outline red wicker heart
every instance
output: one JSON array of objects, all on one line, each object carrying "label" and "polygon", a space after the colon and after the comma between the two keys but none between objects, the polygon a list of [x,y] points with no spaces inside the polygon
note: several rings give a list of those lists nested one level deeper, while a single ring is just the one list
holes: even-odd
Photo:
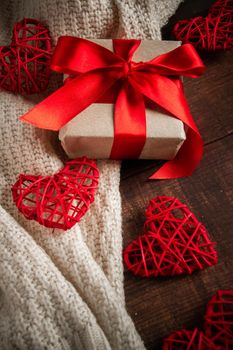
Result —
[{"label": "red wicker heart", "polygon": [[163,348],[163,350],[219,350],[210,339],[205,336],[202,332],[197,329],[195,329],[191,331],[186,330],[182,330],[174,332],[167,338],[164,339]]},{"label": "red wicker heart", "polygon": [[28,94],[38,93],[45,90],[49,82],[50,68],[50,64],[52,52],[51,36],[50,38],[49,30],[38,21],[34,19],[24,19],[14,25],[12,41],[9,46],[0,46],[0,89],[11,91],[15,93]]},{"label": "red wicker heart", "polygon": [[35,220],[46,227],[53,228],[59,228],[65,230],[69,229],[78,222],[86,212],[91,204],[94,200],[94,195],[98,186],[99,172],[94,161],[84,158],[74,160],[67,162],[63,169],[54,175],[45,177],[29,175],[20,175],[18,181],[13,185],[12,189],[13,199],[20,212],[29,220]]},{"label": "red wicker heart", "polygon": [[196,218],[185,205],[181,203],[178,199],[164,196],[160,196],[150,201],[146,214],[147,218],[145,225],[145,234],[140,236],[128,245],[124,251],[124,261],[127,268],[134,274],[143,277],[171,276],[183,274],[191,274],[196,270],[200,270],[217,263],[217,254],[214,248],[214,243],[210,241],[207,230]]},{"label": "red wicker heart", "polygon": [[228,350],[233,349],[233,291],[221,291],[221,290],[216,293],[208,303],[205,318],[205,325],[204,327],[206,335],[211,338],[215,345],[220,347],[220,349]]},{"label": "red wicker heart", "polygon": [[177,40],[180,40],[184,43],[192,43],[196,48],[209,51],[220,50],[233,50],[233,0],[217,0],[212,6],[209,11],[208,15],[205,17],[201,17],[201,16],[185,20],[182,20],[177,23],[176,24],[173,29],[173,34]]}]

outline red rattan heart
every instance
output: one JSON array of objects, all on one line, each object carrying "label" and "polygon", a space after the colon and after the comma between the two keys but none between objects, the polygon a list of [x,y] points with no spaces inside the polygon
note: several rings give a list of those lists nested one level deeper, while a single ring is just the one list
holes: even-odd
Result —
[{"label": "red rattan heart", "polygon": [[133,273],[142,277],[172,276],[183,274],[191,274],[196,270],[200,270],[217,263],[217,254],[214,248],[214,243],[210,241],[207,231],[186,206],[177,199],[164,196],[160,196],[150,201],[146,214],[147,218],[145,225],[145,234],[140,236],[128,245],[124,251],[124,261],[128,269]]},{"label": "red rattan heart", "polygon": [[52,52],[51,38],[48,29],[35,19],[24,19],[14,25],[12,41],[9,46],[0,46],[0,89],[11,91],[15,93],[28,94],[38,93],[45,90],[48,84],[50,72],[50,63]]},{"label": "red rattan heart", "polygon": [[208,303],[205,318],[205,323],[204,330],[205,328],[205,333],[208,337],[212,339],[216,346],[218,346],[222,349],[228,350],[233,349],[233,291],[221,291],[221,290],[216,293]]},{"label": "red rattan heart", "polygon": [[201,332],[197,329],[195,329],[191,331],[183,330],[177,331],[172,333],[169,337],[164,339],[163,348],[163,350],[219,350],[209,338],[208,338]]},{"label": "red rattan heart", "polygon": [[13,199],[20,212],[29,220],[35,220],[46,227],[55,228],[59,228],[65,230],[69,229],[78,222],[86,212],[91,204],[94,200],[94,195],[98,186],[99,172],[94,161],[83,158],[67,162],[64,168],[51,177],[46,175],[46,177],[29,175],[20,175],[18,180],[12,188]]},{"label": "red rattan heart", "polygon": [[195,47],[199,49],[211,51],[218,50],[233,50],[233,0],[217,0],[210,9],[208,15],[205,17],[198,17],[180,21],[175,25],[173,29],[173,33],[176,39],[181,41],[184,43],[192,43]]}]

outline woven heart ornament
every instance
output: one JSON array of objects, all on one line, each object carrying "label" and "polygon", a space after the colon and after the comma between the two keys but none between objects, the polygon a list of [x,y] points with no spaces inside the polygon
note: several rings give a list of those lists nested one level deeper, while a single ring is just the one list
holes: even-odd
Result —
[{"label": "woven heart ornament", "polygon": [[69,229],[77,223],[87,211],[90,205],[94,200],[94,195],[98,186],[99,172],[94,161],[84,158],[68,161],[62,170],[52,176],[46,176],[46,177],[30,175],[20,175],[18,181],[13,185],[12,190],[13,199],[20,212],[29,220],[35,220],[46,227],[53,228],[57,228],[65,230]]},{"label": "woven heart ornament", "polygon": [[177,199],[164,196],[160,196],[151,200],[146,212],[145,234],[140,236],[127,246],[123,254],[126,267],[134,274],[144,277],[171,276],[185,274],[191,274],[196,270],[201,270],[217,263],[217,253],[214,248],[214,244],[209,238],[206,228],[200,223],[189,209]]},{"label": "woven heart ornament", "polygon": [[177,40],[179,40],[185,43],[191,43],[198,49],[210,51],[220,50],[224,51],[233,49],[233,0],[217,0],[210,8],[208,15],[205,17],[200,16],[186,20],[182,20],[176,23],[173,29],[173,34]]},{"label": "woven heart ornament", "polygon": [[221,350],[215,346],[211,339],[207,338],[203,333],[197,329],[195,329],[191,331],[186,330],[182,330],[174,332],[167,338],[164,339],[163,348],[163,350]]},{"label": "woven heart ornament", "polygon": [[233,291],[221,291],[221,290],[216,293],[208,303],[205,318],[205,326],[204,324],[205,334],[221,349],[228,350],[233,349]]},{"label": "woven heart ornament", "polygon": [[0,46],[0,89],[22,94],[32,94],[44,91],[47,87],[49,81],[50,71],[50,64],[52,53],[52,47],[50,34],[48,29],[38,21],[34,19],[24,19],[14,25],[12,40],[10,46]]}]

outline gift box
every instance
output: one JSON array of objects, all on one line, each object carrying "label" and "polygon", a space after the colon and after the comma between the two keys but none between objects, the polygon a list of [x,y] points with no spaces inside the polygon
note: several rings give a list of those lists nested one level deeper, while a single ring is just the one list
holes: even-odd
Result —
[{"label": "gift box", "polygon": [[[114,104],[110,103],[94,103],[80,113],[62,128],[59,130],[59,138],[65,151],[70,158],[74,158],[86,155],[91,158],[100,159],[110,158],[112,148],[114,139]],[[162,159],[166,160],[173,159],[182,145],[186,137],[183,122],[164,113],[158,109],[146,107],[146,138],[144,146],[138,158],[143,159]],[[148,61],[159,55],[166,53],[178,47],[181,42],[173,41],[147,40],[143,40],[131,59],[136,62],[144,61]],[[94,42],[112,51],[113,47],[112,40],[91,40]]]},{"label": "gift box", "polygon": [[169,159],[150,179],[164,179],[181,177],[191,175],[202,157],[203,149],[203,142],[190,112],[183,90],[183,86],[180,77],[184,76],[195,78],[203,74],[205,67],[193,46],[189,44],[181,45],[177,42],[124,39],[102,40],[90,40],[68,36],[62,36],[58,40],[53,57],[51,67],[54,71],[68,75],[64,85],[20,118],[37,127],[53,130],[59,130],[59,137],[66,152],[72,158],[84,155],[93,158],[125,159],[134,158],[163,159]]}]

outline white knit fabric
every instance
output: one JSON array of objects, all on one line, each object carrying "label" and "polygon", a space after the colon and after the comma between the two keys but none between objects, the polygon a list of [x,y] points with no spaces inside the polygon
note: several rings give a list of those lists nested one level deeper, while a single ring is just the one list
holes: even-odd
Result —
[{"label": "white knit fabric", "polygon": [[[120,162],[108,161],[99,161],[100,177],[100,184],[94,203],[80,224],[65,233],[59,230],[50,230],[33,221],[28,221],[19,213],[12,200],[10,188],[20,173],[51,175],[63,166],[54,140],[57,136],[50,132],[34,128],[19,121],[18,117],[26,112],[33,104],[32,100],[0,91],[0,139],[1,147],[0,210],[0,350],[24,349],[89,349],[143,349],[144,345],[125,309],[123,287],[121,212],[121,203],[119,191],[120,169]],[[160,36],[160,28],[174,11],[180,0],[67,0],[2,0],[0,13],[1,43],[6,44],[10,41],[13,24],[24,17],[37,18],[48,25],[55,43],[59,35],[66,34],[94,38],[128,37],[135,38],[155,38]],[[56,87],[56,78],[51,82],[51,90]]]}]

